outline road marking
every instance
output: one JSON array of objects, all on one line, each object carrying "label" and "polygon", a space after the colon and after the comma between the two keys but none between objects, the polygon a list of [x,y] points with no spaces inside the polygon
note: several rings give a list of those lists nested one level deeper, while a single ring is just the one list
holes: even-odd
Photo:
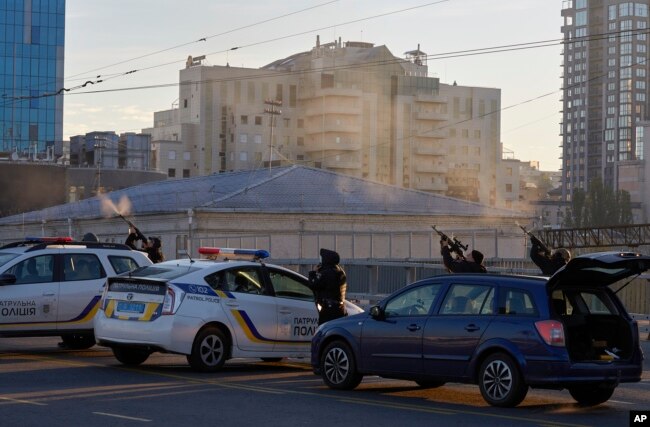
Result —
[{"label": "road marking", "polygon": [[630,402],[619,401],[617,400],[611,400],[611,399],[607,402],[616,403],[627,405],[634,405],[634,403]]},{"label": "road marking", "polygon": [[47,406],[47,404],[33,401],[18,399],[9,398],[9,397],[0,396],[0,400],[4,400],[9,402],[29,404],[41,406]]},{"label": "road marking", "polygon": [[92,412],[93,414],[98,415],[112,417],[123,419],[131,420],[133,421],[150,422],[153,420],[149,419],[133,417],[132,417],[116,414],[107,413],[101,412]]}]

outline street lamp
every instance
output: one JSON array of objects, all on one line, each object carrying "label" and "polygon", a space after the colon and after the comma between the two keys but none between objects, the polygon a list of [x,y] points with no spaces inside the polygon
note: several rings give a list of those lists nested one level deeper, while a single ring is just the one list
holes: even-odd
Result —
[{"label": "street lamp", "polygon": [[191,208],[187,210],[188,220],[188,238],[187,253],[190,258],[191,258],[192,238],[192,225],[194,212]]}]

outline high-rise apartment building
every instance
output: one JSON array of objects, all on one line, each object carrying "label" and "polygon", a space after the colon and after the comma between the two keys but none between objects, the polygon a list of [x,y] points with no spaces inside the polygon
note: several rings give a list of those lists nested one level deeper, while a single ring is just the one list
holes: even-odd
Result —
[{"label": "high-rise apartment building", "polygon": [[379,182],[448,195],[497,206],[496,170],[500,157],[500,89],[494,89],[440,84],[437,78],[429,77],[425,53],[418,50],[406,52],[404,58],[395,57],[386,46],[375,46],[371,43],[337,41],[321,44],[318,39],[312,49],[274,62],[260,69],[201,65],[201,58],[188,58],[187,66],[180,73],[179,108],[155,113],[154,128],[142,131],[152,133],[153,166],[173,177],[197,176],[231,170],[246,170],[295,163],[322,168]]},{"label": "high-rise apartment building", "polygon": [[0,150],[4,155],[21,156],[33,156],[37,153],[45,154],[48,149],[63,138],[63,95],[54,95],[63,87],[64,67],[65,0],[1,0],[0,5],[0,104]]},{"label": "high-rise apartment building", "polygon": [[649,0],[639,1],[603,0],[564,0],[562,14],[565,23],[562,28],[565,43],[563,53],[563,117],[561,129],[562,139],[562,200],[570,200],[575,188],[587,190],[591,179],[600,178],[604,184],[615,190],[626,190],[628,179],[621,179],[621,169],[631,163],[645,160],[641,122],[648,118],[648,96]]}]

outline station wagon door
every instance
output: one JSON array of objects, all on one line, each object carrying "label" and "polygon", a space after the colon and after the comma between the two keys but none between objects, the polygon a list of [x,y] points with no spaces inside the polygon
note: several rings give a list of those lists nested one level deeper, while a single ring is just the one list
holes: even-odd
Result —
[{"label": "station wagon door", "polygon": [[445,297],[437,314],[430,317],[424,329],[423,350],[424,370],[425,374],[456,377],[464,376],[471,357],[479,343],[481,337],[494,317],[494,298],[495,290],[494,286],[484,283],[456,282],[451,285]]}]

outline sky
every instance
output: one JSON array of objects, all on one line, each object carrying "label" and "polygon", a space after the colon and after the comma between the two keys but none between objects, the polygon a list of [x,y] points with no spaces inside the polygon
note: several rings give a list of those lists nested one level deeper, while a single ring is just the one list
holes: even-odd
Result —
[{"label": "sky", "polygon": [[[560,168],[561,76],[562,0],[358,0],[237,0],[66,0],[65,88],[75,88],[64,97],[64,139],[93,131],[138,132],[153,125],[153,112],[169,109],[177,105],[179,72],[188,56],[206,55],[205,65],[225,65],[258,68],[278,59],[312,49],[319,34],[322,43],[338,40],[367,42],[386,46],[397,58],[418,47],[429,55],[553,40],[550,46],[476,55],[428,59],[429,76],[439,78],[441,83],[501,89],[501,140],[506,150],[513,152],[513,157],[523,161],[538,160],[543,171],[555,171]],[[87,81],[96,82],[80,88]]]}]

